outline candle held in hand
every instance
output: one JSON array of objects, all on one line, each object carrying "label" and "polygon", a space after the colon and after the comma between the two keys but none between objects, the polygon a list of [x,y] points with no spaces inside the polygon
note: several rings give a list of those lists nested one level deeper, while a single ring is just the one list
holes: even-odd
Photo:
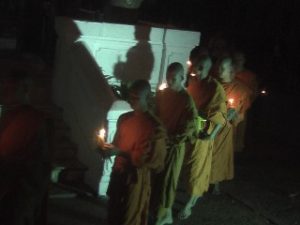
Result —
[{"label": "candle held in hand", "polygon": [[230,109],[231,108],[235,108],[233,107],[234,101],[234,99],[233,98],[229,98],[228,101]]},{"label": "candle held in hand", "polygon": [[103,128],[99,130],[98,134],[97,134],[100,147],[103,148],[104,147],[105,139],[106,132],[104,128]]},{"label": "candle held in hand", "polygon": [[161,90],[161,91],[165,89],[166,87],[167,89],[167,84],[168,83],[164,82],[159,86],[159,90]]}]

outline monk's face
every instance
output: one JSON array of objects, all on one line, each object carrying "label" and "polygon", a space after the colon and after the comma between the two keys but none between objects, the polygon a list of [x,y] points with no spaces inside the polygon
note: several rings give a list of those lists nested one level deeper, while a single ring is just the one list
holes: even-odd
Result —
[{"label": "monk's face", "polygon": [[131,97],[129,100],[129,102],[134,111],[139,111],[144,112],[148,110],[149,106],[149,101],[151,97],[151,92],[148,90],[144,90],[135,97]]},{"label": "monk's face", "polygon": [[206,77],[207,79],[207,77],[212,66],[212,62],[211,59],[208,59],[202,62],[202,71],[199,71],[199,75],[198,75],[201,80],[204,80]]},{"label": "monk's face", "polygon": [[182,89],[182,84],[184,73],[183,69],[180,69],[180,70],[173,72],[169,78],[168,77],[167,84],[168,82],[168,87],[176,91],[178,91]]},{"label": "monk's face", "polygon": [[233,71],[232,60],[228,58],[227,58],[223,60],[220,65],[219,74],[220,79],[224,82],[231,82],[233,79]]}]

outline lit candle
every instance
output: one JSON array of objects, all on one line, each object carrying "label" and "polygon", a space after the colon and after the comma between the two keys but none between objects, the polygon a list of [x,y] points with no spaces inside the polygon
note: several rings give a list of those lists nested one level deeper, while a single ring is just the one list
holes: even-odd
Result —
[{"label": "lit candle", "polygon": [[228,101],[230,108],[233,108],[234,100],[234,98],[229,98]]},{"label": "lit candle", "polygon": [[159,86],[159,90],[165,90],[163,89],[167,88],[167,84],[168,83],[164,82]]},{"label": "lit candle", "polygon": [[197,75],[194,73],[190,73],[190,75],[194,77],[195,76]]},{"label": "lit candle", "polygon": [[189,60],[185,63],[189,66],[193,65],[191,64],[193,63]]},{"label": "lit candle", "polygon": [[104,147],[105,139],[106,132],[104,128],[103,128],[99,130],[97,135],[98,137],[100,147],[103,148]]},{"label": "lit candle", "polygon": [[263,95],[267,95],[267,91],[264,89],[262,90],[261,91],[262,96]]}]

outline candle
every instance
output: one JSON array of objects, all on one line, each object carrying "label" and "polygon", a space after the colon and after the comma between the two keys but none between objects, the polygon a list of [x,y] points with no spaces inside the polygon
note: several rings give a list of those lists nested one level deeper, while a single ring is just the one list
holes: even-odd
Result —
[{"label": "candle", "polygon": [[167,84],[168,83],[164,82],[159,86],[159,90],[165,90],[163,89],[167,88]]},{"label": "candle", "polygon": [[229,98],[228,101],[230,108],[233,108],[234,100],[234,98]]},{"label": "candle", "polygon": [[102,149],[104,147],[105,139],[106,132],[104,128],[103,128],[99,130],[97,135],[98,137],[99,144]]},{"label": "candle", "polygon": [[263,95],[267,95],[267,91],[264,89],[262,90],[261,91],[262,96]]}]

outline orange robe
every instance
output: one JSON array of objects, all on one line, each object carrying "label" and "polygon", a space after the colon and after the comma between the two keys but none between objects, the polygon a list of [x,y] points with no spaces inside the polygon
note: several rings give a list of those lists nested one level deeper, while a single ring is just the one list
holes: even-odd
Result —
[{"label": "orange robe", "polygon": [[[226,180],[231,180],[234,176],[234,128],[229,121],[222,129],[217,136],[214,142],[213,160],[211,177],[210,181],[212,184]],[[235,80],[229,83],[222,83],[223,86],[226,93],[227,103],[227,108],[233,108],[237,110],[238,115],[238,119],[234,125],[244,118],[244,114],[248,108],[250,104],[249,97],[248,92],[249,94],[248,88],[246,87],[238,81]],[[233,99],[232,103],[229,102],[229,99]]]},{"label": "orange robe", "polygon": [[[188,91],[194,99],[199,115],[206,121],[202,129],[209,134],[211,133],[217,124],[225,125],[226,121],[226,99],[224,90],[220,83],[211,77],[209,77],[202,81],[195,77],[190,80],[188,87]],[[189,147],[186,152],[185,169],[187,184],[187,190],[190,195],[195,196],[201,196],[208,190],[212,165],[212,160],[213,140],[205,140],[197,139],[196,142]]]},{"label": "orange robe", "polygon": [[[226,93],[227,101],[227,108],[234,108],[237,112],[239,117],[235,123],[236,124],[238,124],[242,119],[243,121],[246,112],[250,106],[251,104],[251,99],[252,91],[246,86],[242,83],[236,79],[235,78],[232,82],[228,83],[222,83],[223,86]],[[232,104],[230,104],[229,99],[233,99],[234,100]]]},{"label": "orange robe", "polygon": [[150,177],[151,169],[155,170],[157,169],[161,170],[163,166],[166,153],[165,146],[166,133],[156,119],[147,112],[144,113],[130,112],[123,115],[119,118],[114,143],[120,150],[126,152],[129,157],[119,156],[116,157],[110,182],[108,192],[109,197],[108,220],[110,225],[143,225],[147,224],[148,210],[150,195]]},{"label": "orange robe", "polygon": [[235,75],[235,79],[239,81],[249,88],[251,90],[251,94],[250,99],[252,102],[257,97],[258,91],[258,84],[256,76],[256,74],[248,70],[242,70],[244,71],[237,72]]},{"label": "orange robe", "polygon": [[184,89],[178,92],[175,91],[169,88],[167,88],[158,92],[156,98],[156,112],[159,118],[165,127],[166,128],[169,140],[167,150],[167,154],[165,162],[165,168],[163,172],[156,176],[156,190],[157,196],[153,196],[159,198],[158,203],[159,218],[164,212],[164,208],[171,208],[175,199],[178,180],[183,162],[185,153],[185,144],[187,140],[193,138],[196,132],[196,126],[197,112],[192,98]]},{"label": "orange robe", "polygon": [[236,79],[229,83],[223,83],[223,86],[225,90],[227,96],[227,100],[231,98],[234,99],[234,103],[231,106],[228,102],[227,107],[229,108],[233,108],[237,111],[238,117],[232,121],[233,125],[233,147],[235,151],[237,151],[242,148],[244,138],[243,135],[243,130],[238,129],[239,124],[242,123],[243,126],[243,121],[245,120],[247,111],[251,105],[253,95],[253,91],[241,82]]},{"label": "orange robe", "polygon": [[[256,74],[248,70],[244,70],[237,73],[236,72],[235,78],[245,85],[251,90],[250,101],[253,102],[256,98],[258,94],[258,84]],[[236,128],[235,136],[235,151],[242,151],[244,147],[244,143],[246,130],[247,124],[247,112],[244,119],[244,120],[239,123]]]},{"label": "orange robe", "polygon": [[50,172],[50,161],[49,150],[47,144],[47,135],[44,115],[30,106],[25,105],[21,105],[8,111],[1,117],[0,128],[0,214],[0,218],[7,217],[11,225],[21,221],[30,223],[35,220],[34,215],[38,216],[37,212],[41,210],[42,199],[46,196]]}]

